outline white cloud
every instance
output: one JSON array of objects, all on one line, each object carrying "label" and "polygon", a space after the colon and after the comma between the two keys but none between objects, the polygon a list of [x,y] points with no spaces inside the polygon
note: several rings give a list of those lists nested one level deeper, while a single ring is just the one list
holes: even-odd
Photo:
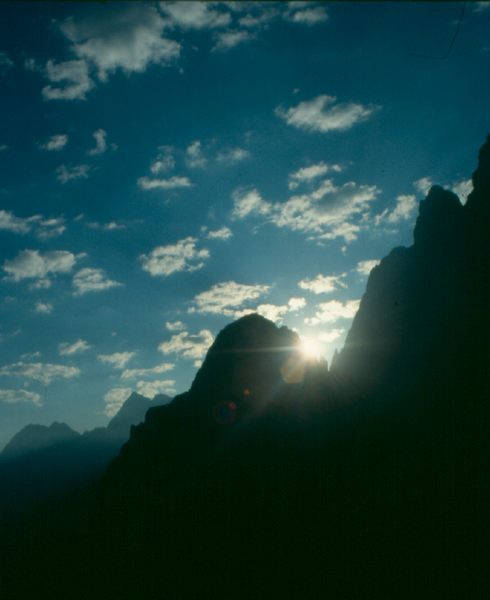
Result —
[{"label": "white cloud", "polygon": [[174,368],[174,364],[170,363],[163,363],[151,368],[125,369],[121,375],[121,379],[125,380],[128,379],[145,377],[153,375],[160,374],[170,371]]},{"label": "white cloud", "polygon": [[107,392],[104,396],[105,409],[104,410],[105,414],[109,417],[115,416],[119,410],[132,393],[132,390],[129,388],[113,388]]},{"label": "white cloud", "polygon": [[232,165],[242,161],[249,158],[250,154],[248,150],[238,147],[221,150],[217,156],[217,161],[228,165]]},{"label": "white cloud", "polygon": [[202,168],[207,164],[207,160],[203,153],[201,141],[197,140],[192,143],[186,148],[186,163],[188,167],[193,168]]},{"label": "white cloud", "polygon": [[277,116],[284,120],[287,124],[306,131],[315,131],[323,133],[336,130],[346,130],[351,128],[355,124],[365,120],[371,116],[380,107],[370,106],[366,106],[355,103],[336,103],[336,96],[320,95],[312,100],[300,102],[297,106],[286,109],[280,106],[276,108],[275,112]]},{"label": "white cloud", "polygon": [[26,218],[18,217],[10,211],[0,210],[0,230],[9,231],[13,233],[25,234],[34,229],[34,233],[38,238],[43,240],[52,238],[62,234],[66,229],[65,222],[63,217],[45,219],[40,215],[35,215]]},{"label": "white cloud", "polygon": [[61,235],[66,229],[65,221],[63,217],[59,217],[57,218],[45,219],[41,219],[37,224],[35,234],[39,239],[46,240]]},{"label": "white cloud", "polygon": [[[468,195],[473,191],[473,183],[471,179],[463,180],[454,183],[450,186],[452,191],[458,196],[463,204],[465,204],[467,200]],[[488,3],[489,8],[490,7],[490,3]]]},{"label": "white cloud", "polygon": [[243,30],[229,30],[227,31],[215,33],[216,42],[213,48],[213,51],[226,51],[244,42],[249,41],[255,38],[255,35],[249,31]]},{"label": "white cloud", "polygon": [[[329,17],[325,7],[318,6],[316,7],[304,7],[305,2],[300,10],[296,10],[292,12],[286,13],[285,18],[291,22],[310,26],[327,21]],[[296,3],[290,3],[291,5]]]},{"label": "white cloud", "polygon": [[11,390],[13,389],[0,389],[0,403],[12,404],[19,403],[31,403],[38,406],[42,406],[40,394],[21,389]]},{"label": "white cloud", "polygon": [[17,377],[35,380],[45,385],[49,385],[53,381],[63,379],[69,379],[80,375],[80,369],[76,367],[46,363],[26,363],[21,361],[6,366],[0,367],[0,376],[11,377]]},{"label": "white cloud", "polygon": [[417,191],[424,195],[424,196],[428,194],[429,191],[433,184],[433,182],[431,178],[427,176],[419,179],[414,182],[413,184]]},{"label": "white cloud", "polygon": [[235,318],[239,318],[253,313],[257,313],[266,318],[274,322],[278,322],[282,320],[283,316],[290,312],[296,312],[301,309],[307,304],[304,298],[295,297],[290,299],[287,305],[261,304],[254,308],[249,308],[236,311],[233,316]]},{"label": "white cloud", "polygon": [[159,351],[166,355],[171,354],[175,354],[183,358],[198,361],[202,359],[213,342],[214,337],[211,331],[205,329],[196,334],[191,334],[186,331],[181,332],[172,336],[170,340],[166,342],[162,342],[158,347]]},{"label": "white cloud", "polygon": [[337,328],[328,331],[319,333],[317,336],[318,341],[329,344],[341,337],[346,330],[342,328]]},{"label": "white cloud", "polygon": [[101,292],[113,288],[122,286],[121,283],[110,279],[106,277],[105,273],[102,269],[90,268],[83,268],[74,275],[72,284],[74,289],[74,295],[77,296],[90,292]]},{"label": "white cloud", "polygon": [[89,165],[82,164],[78,165],[60,165],[56,170],[57,178],[63,185],[70,181],[80,179],[84,179],[88,178],[88,174],[90,169]]},{"label": "white cloud", "polygon": [[175,395],[175,380],[155,380],[150,382],[144,381],[138,381],[136,385],[137,392],[142,395],[148,398],[153,399],[156,395],[163,394],[171,396]]},{"label": "white cloud", "polygon": [[210,3],[198,1],[177,1],[175,2],[161,2],[160,7],[170,18],[173,24],[184,29],[196,29],[213,28],[227,26],[230,22],[230,14],[215,10]]},{"label": "white cloud", "polygon": [[92,347],[83,339],[79,339],[73,343],[65,342],[58,344],[58,351],[61,356],[70,355],[85,352]]},{"label": "white cloud", "polygon": [[74,60],[56,64],[52,60],[48,60],[46,67],[46,76],[51,84],[62,84],[58,86],[48,85],[42,88],[42,94],[45,100],[85,100],[87,93],[95,86],[89,76],[88,64],[83,60]]},{"label": "white cloud", "polygon": [[348,182],[339,187],[330,180],[326,179],[316,189],[308,194],[290,197],[286,202],[270,203],[264,200],[256,190],[245,192],[238,190],[233,193],[234,207],[231,217],[240,218],[257,215],[266,216],[266,221],[272,223],[278,227],[311,234],[309,239],[324,240],[331,240],[342,236],[346,242],[353,241],[357,236],[361,226],[352,222],[354,218],[367,215],[370,202],[375,199],[380,190],[376,186],[360,185],[354,182]]},{"label": "white cloud", "polygon": [[166,329],[170,331],[179,331],[184,330],[185,326],[183,322],[178,320],[179,321],[169,322],[167,321],[165,324]]},{"label": "white cloud", "polygon": [[48,141],[44,144],[40,145],[40,148],[49,151],[59,151],[63,149],[66,145],[68,143],[69,137],[67,134],[57,134],[50,137]]},{"label": "white cloud", "polygon": [[112,365],[116,369],[121,370],[125,368],[126,364],[132,359],[136,352],[117,352],[110,354],[103,354],[97,355],[97,359],[102,362],[108,364]]},{"label": "white cloud", "polygon": [[106,140],[107,136],[107,132],[102,129],[98,129],[92,133],[96,143],[96,146],[92,149],[87,152],[87,154],[92,156],[97,155],[104,153],[107,149],[107,142]]},{"label": "white cloud", "polygon": [[396,204],[393,210],[386,209],[381,213],[375,216],[375,225],[377,226],[382,223],[395,224],[401,222],[399,221],[407,220],[412,217],[417,207],[418,203],[415,195],[399,195],[396,199]]},{"label": "white cloud", "polygon": [[62,33],[72,42],[72,50],[80,58],[94,66],[101,81],[106,81],[109,75],[120,69],[127,74],[144,72],[152,63],[165,66],[173,63],[179,56],[181,48],[180,44],[163,36],[165,22],[154,5],[147,3],[127,3],[122,5],[106,6],[80,20],[68,19],[61,24]]},{"label": "white cloud", "polygon": [[43,254],[36,250],[31,250],[27,249],[22,251],[13,260],[6,260],[3,264],[3,268],[14,281],[18,281],[29,278],[44,279],[48,274],[69,273],[73,268],[80,255],[76,256],[70,252],[66,251],[49,251]]},{"label": "white cloud", "polygon": [[40,218],[38,215],[33,217],[25,218],[17,217],[10,211],[0,210],[0,230],[9,231],[23,234],[31,231],[32,223]]},{"label": "white cloud", "polygon": [[293,297],[289,299],[288,304],[289,310],[294,312],[299,310],[305,307],[306,306],[306,302],[305,298],[301,297]]},{"label": "white cloud", "polygon": [[178,176],[174,176],[168,179],[153,179],[146,177],[140,177],[138,180],[138,184],[141,189],[146,190],[153,190],[158,189],[169,190],[173,189],[186,188],[191,186],[192,184],[188,177]]},{"label": "white cloud", "polygon": [[303,279],[297,285],[302,289],[310,291],[315,294],[330,293],[335,291],[342,287],[345,288],[346,284],[342,281],[346,274],[347,273],[335,276],[326,276],[319,273],[314,279]]},{"label": "white cloud", "polygon": [[322,161],[322,162],[306,167],[301,168],[289,175],[289,189],[296,189],[302,182],[309,182],[330,172],[338,172],[342,171],[342,167],[337,164],[328,164]]},{"label": "white cloud", "polygon": [[232,231],[227,227],[225,226],[219,229],[208,231],[205,238],[212,240],[226,240],[230,239],[233,235]]},{"label": "white cloud", "polygon": [[53,305],[50,303],[44,303],[40,301],[37,301],[34,307],[34,311],[39,314],[50,314],[53,310]]},{"label": "white cloud", "polygon": [[254,285],[240,284],[233,281],[229,281],[214,285],[210,289],[195,296],[192,307],[189,312],[220,314],[226,316],[235,316],[237,310],[245,303],[258,298],[269,291],[269,286],[263,285]]},{"label": "white cloud", "polygon": [[153,276],[161,276],[166,277],[176,272],[185,271],[190,272],[201,269],[204,265],[204,262],[209,258],[210,254],[207,249],[196,249],[197,238],[187,237],[173,244],[156,247],[147,255],[141,255],[140,260],[142,264],[142,268]]},{"label": "white cloud", "polygon": [[160,173],[169,171],[175,168],[175,160],[173,156],[173,146],[160,146],[159,149],[159,153],[155,159],[152,162],[150,166],[150,170],[153,175],[157,175]]},{"label": "white cloud", "polygon": [[344,303],[336,300],[333,300],[328,302],[319,304],[316,307],[315,317],[309,318],[305,318],[304,322],[308,325],[316,325],[322,323],[333,323],[342,319],[352,319],[355,315],[358,309],[361,300],[349,300]]},{"label": "white cloud", "polygon": [[367,277],[370,273],[372,269],[380,263],[380,260],[374,259],[370,259],[372,260],[366,260],[358,262],[356,267],[355,270],[360,274]]}]

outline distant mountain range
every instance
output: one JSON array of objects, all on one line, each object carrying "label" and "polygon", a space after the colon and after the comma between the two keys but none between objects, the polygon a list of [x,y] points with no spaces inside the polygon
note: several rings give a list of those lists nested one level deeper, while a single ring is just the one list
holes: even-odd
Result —
[{"label": "distant mountain range", "polygon": [[395,248],[370,275],[365,294],[344,346],[328,371],[325,364],[305,359],[298,350],[298,335],[257,315],[249,315],[225,327],[215,339],[189,391],[169,403],[147,410],[144,422],[132,428],[130,438],[110,465],[91,496],[80,494],[76,500],[47,510],[25,525],[23,542],[12,542],[4,561],[4,590],[32,597],[64,597],[72,588],[86,598],[343,598],[378,599],[487,598],[490,488],[490,378],[488,342],[490,334],[490,136],[479,154],[479,165],[473,176],[474,189],[464,207],[454,194],[434,185],[421,205],[411,248]]}]

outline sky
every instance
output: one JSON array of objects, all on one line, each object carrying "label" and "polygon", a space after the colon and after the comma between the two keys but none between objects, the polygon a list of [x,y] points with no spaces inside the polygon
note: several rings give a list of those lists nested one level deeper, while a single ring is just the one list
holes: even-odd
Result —
[{"label": "sky", "polygon": [[490,3],[220,2],[3,3],[0,13],[0,448],[25,424],[64,421],[80,432],[106,424],[133,390],[148,396],[180,393],[188,389],[208,347],[224,325],[253,310],[317,343],[327,361],[341,347],[366,285],[369,270],[395,246],[411,244],[417,206],[434,182],[454,190],[465,201],[479,148],[489,131],[490,77]]}]

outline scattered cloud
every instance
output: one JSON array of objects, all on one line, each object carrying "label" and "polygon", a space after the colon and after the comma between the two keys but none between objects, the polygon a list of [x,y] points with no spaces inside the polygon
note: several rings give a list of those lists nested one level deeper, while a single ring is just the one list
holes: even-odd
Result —
[{"label": "scattered cloud", "polygon": [[142,264],[142,268],[153,276],[161,276],[166,277],[176,272],[185,271],[190,272],[201,269],[210,255],[209,251],[205,248],[201,249],[196,248],[197,239],[192,237],[187,237],[173,244],[155,247],[148,255],[143,254],[139,257]]},{"label": "scattered cloud", "polygon": [[306,167],[301,168],[289,175],[289,189],[296,189],[303,182],[309,183],[318,178],[325,175],[330,172],[338,172],[342,171],[342,167],[337,164],[328,164],[322,161],[322,162]]},{"label": "scattered cloud", "polygon": [[167,190],[191,187],[192,183],[188,177],[178,176],[174,176],[168,179],[160,179],[144,177],[140,177],[138,180],[138,184],[141,189],[146,190],[157,190],[155,189]]},{"label": "scattered cloud", "polygon": [[55,237],[57,237],[65,232],[66,228],[65,221],[63,217],[54,218],[46,219],[42,218],[37,222],[37,226],[35,232],[36,237],[42,240],[46,240]]},{"label": "scattered cloud", "polygon": [[263,199],[256,188],[248,189],[240,188],[234,191],[232,195],[234,206],[232,213],[232,218],[241,219],[253,214],[258,215],[268,215],[272,210],[272,205]]},{"label": "scattered cloud", "polygon": [[0,210],[0,230],[6,231],[10,231],[14,233],[19,233],[23,234],[29,232],[31,229],[33,221],[37,220],[40,216],[36,216],[27,218],[23,218],[15,216],[11,211]]},{"label": "scattered cloud", "polygon": [[106,277],[105,273],[102,269],[92,268],[83,268],[74,275],[72,284],[74,289],[74,295],[79,296],[89,292],[101,292],[113,288],[120,287],[124,284],[110,279]]},{"label": "scattered cloud", "polygon": [[68,379],[78,376],[80,373],[80,369],[76,367],[46,363],[26,363],[22,361],[1,367],[0,368],[0,376],[11,377],[16,377],[38,381],[44,385],[48,385],[55,380]]},{"label": "scattered cloud", "polygon": [[157,175],[163,172],[167,172],[175,168],[175,160],[173,154],[174,150],[172,146],[161,146],[158,148],[159,152],[157,156],[152,162],[150,166],[150,170],[153,175]]},{"label": "scattered cloud", "polygon": [[221,228],[216,230],[211,230],[206,232],[206,238],[210,240],[222,240],[224,241],[230,239],[233,235],[232,231],[227,227],[225,226]]},{"label": "scattered cloud", "polygon": [[132,390],[129,388],[113,388],[107,392],[104,396],[104,401],[105,407],[104,412],[108,417],[112,417],[116,415],[119,410],[132,393]]},{"label": "scattered cloud", "polygon": [[328,331],[319,333],[317,336],[318,341],[329,344],[341,337],[346,330],[342,328],[335,328],[337,329],[332,329]]},{"label": "scattered cloud", "polygon": [[50,137],[48,141],[40,145],[41,149],[49,151],[61,151],[67,144],[70,137],[66,134],[57,134]]},{"label": "scattered cloud", "polygon": [[169,341],[163,342],[157,347],[159,351],[166,355],[171,354],[175,354],[182,358],[193,360],[196,362],[200,362],[215,339],[210,330],[203,329],[198,334],[191,334],[186,331],[173,335]]},{"label": "scattered cloud", "polygon": [[414,182],[413,184],[417,191],[426,196],[428,193],[433,184],[433,182],[431,178],[427,176],[419,179]]},{"label": "scattered cloud", "polygon": [[239,318],[248,314],[257,313],[266,318],[274,322],[280,322],[285,315],[290,312],[296,312],[301,309],[306,305],[305,298],[291,298],[286,305],[264,304],[259,305],[255,308],[239,310],[234,313],[234,318]]},{"label": "scattered cloud", "polygon": [[[465,204],[467,200],[468,196],[473,190],[473,183],[471,179],[463,180],[451,184],[450,188],[460,199],[463,204]],[[487,3],[489,7],[490,7],[490,3]]]},{"label": "scattered cloud", "polygon": [[53,310],[53,305],[50,303],[46,303],[39,301],[37,303],[36,301],[34,308],[34,312],[45,315],[50,314]]},{"label": "scattered cloud", "polygon": [[186,158],[186,163],[188,167],[193,168],[202,168],[206,166],[207,160],[203,153],[202,148],[202,143],[198,140],[196,140],[187,147],[185,152]]},{"label": "scattered cloud", "polygon": [[375,266],[377,266],[381,261],[377,259],[372,259],[370,260],[365,260],[358,262],[355,271],[362,275],[367,277]]},{"label": "scattered cloud", "polygon": [[7,53],[1,50],[0,55],[0,72],[4,73],[14,65],[14,63],[9,57]]},{"label": "scattered cloud", "polygon": [[322,323],[333,323],[342,319],[352,319],[355,315],[358,309],[361,300],[351,300],[344,302],[344,303],[336,300],[332,300],[325,303],[321,303],[316,306],[315,316],[311,318],[305,318],[304,322],[308,325],[316,325]]},{"label": "scattered cloud", "polygon": [[215,35],[216,42],[213,48],[213,51],[226,51],[244,42],[255,39],[255,35],[249,31],[245,30],[239,30],[235,29],[222,32],[217,32]]},{"label": "scattered cloud", "polygon": [[66,229],[64,218],[62,217],[46,219],[39,215],[34,215],[26,218],[18,217],[10,211],[0,210],[0,230],[7,231],[19,234],[27,234],[33,230],[36,237],[43,240],[52,238],[62,234]]},{"label": "scattered cloud", "polygon": [[125,368],[126,364],[132,359],[136,352],[117,352],[110,354],[103,354],[97,355],[97,359],[102,362],[108,364],[112,365],[116,369],[121,370]]},{"label": "scattered cloud", "polygon": [[415,195],[399,195],[396,199],[396,205],[392,210],[386,209],[379,214],[375,216],[375,225],[377,226],[383,223],[391,224],[395,224],[411,218],[415,212],[418,204],[418,202]]},{"label": "scattered cloud", "polygon": [[79,339],[73,343],[65,342],[58,344],[58,351],[61,356],[69,356],[75,354],[82,353],[86,351],[92,347],[83,339]]},{"label": "scattered cloud", "polygon": [[250,157],[250,154],[248,150],[238,147],[233,148],[228,148],[220,151],[217,155],[217,161],[224,164],[228,165],[232,165],[242,161]]},{"label": "scattered cloud", "polygon": [[213,314],[220,314],[226,316],[235,316],[237,310],[244,304],[249,301],[257,299],[268,292],[270,286],[262,285],[250,285],[237,283],[233,281],[229,281],[215,284],[210,289],[195,296],[192,307],[188,312],[193,312]]},{"label": "scattered cloud", "polygon": [[329,18],[326,8],[323,6],[311,6],[316,3],[306,2],[288,2],[288,8],[289,10],[285,12],[284,17],[287,20],[294,23],[310,26],[326,22]]},{"label": "scattered cloud", "polygon": [[171,363],[163,363],[151,368],[125,369],[121,375],[121,379],[125,380],[129,379],[145,377],[153,375],[160,374],[167,372],[173,369],[175,365]]},{"label": "scattered cloud", "polygon": [[156,380],[152,381],[138,381],[136,385],[137,392],[142,395],[148,398],[153,399],[156,395],[163,394],[171,396],[175,395],[175,380]]},{"label": "scattered cloud", "polygon": [[124,5],[104,6],[102,11],[96,11],[84,18],[75,20],[71,17],[60,24],[61,31],[72,44],[71,49],[82,63],[91,65],[96,69],[99,80],[107,82],[108,76],[120,69],[127,74],[144,72],[151,64],[163,66],[173,64],[180,54],[180,43],[162,36],[166,23],[155,6],[147,3],[128,3]]},{"label": "scattered cloud", "polygon": [[186,29],[199,29],[223,27],[228,25],[231,19],[228,13],[216,10],[212,3],[208,3],[199,1],[178,1],[174,2],[161,2],[160,7],[165,14],[169,17],[173,25]]},{"label": "scattered cloud", "polygon": [[14,259],[4,261],[3,268],[11,279],[16,282],[25,279],[43,279],[52,274],[62,274],[69,273],[73,268],[80,255],[75,255],[67,251],[49,251],[43,254],[36,250],[31,250],[27,249],[20,252]]},{"label": "scattered cloud", "polygon": [[346,272],[340,275],[327,276],[319,274],[314,279],[303,279],[297,285],[302,289],[310,291],[315,294],[330,293],[336,291],[340,288],[345,288],[346,286],[343,280],[346,276]]},{"label": "scattered cloud", "polygon": [[95,147],[88,151],[87,154],[92,156],[102,154],[107,150],[107,132],[103,129],[98,129],[92,133],[96,143]]},{"label": "scattered cloud", "polygon": [[[63,62],[57,64],[50,60],[46,64],[45,75],[50,84],[46,86],[42,88],[42,94],[45,100],[85,100],[87,94],[94,86],[93,81],[90,79],[88,66],[85,60],[75,60]],[[56,86],[50,85],[52,84],[61,84]]]},{"label": "scattered cloud", "polygon": [[30,403],[39,406],[42,404],[40,395],[36,393],[22,389],[0,389],[0,403],[12,404],[19,403]]},{"label": "scattered cloud", "polygon": [[167,321],[165,324],[166,329],[170,331],[180,331],[186,328],[183,322],[178,320],[179,321],[169,322]]},{"label": "scattered cloud", "polygon": [[56,170],[57,178],[63,185],[70,181],[80,179],[87,179],[90,169],[89,165],[83,164],[78,165],[60,165]]},{"label": "scattered cloud", "polygon": [[349,129],[357,123],[363,121],[372,116],[379,107],[372,105],[364,105],[356,103],[337,103],[336,96],[320,95],[312,100],[300,102],[297,106],[286,109],[280,106],[276,108],[275,112],[277,116],[284,120],[287,124],[306,131],[314,131],[324,133],[335,130],[340,131]]}]

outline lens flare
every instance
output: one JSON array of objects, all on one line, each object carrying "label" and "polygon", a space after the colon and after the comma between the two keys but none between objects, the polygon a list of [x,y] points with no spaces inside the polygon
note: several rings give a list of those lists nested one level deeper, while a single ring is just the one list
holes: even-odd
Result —
[{"label": "lens flare", "polygon": [[300,350],[305,359],[312,360],[319,360],[321,357],[321,348],[318,342],[309,338],[303,338],[300,346]]}]

